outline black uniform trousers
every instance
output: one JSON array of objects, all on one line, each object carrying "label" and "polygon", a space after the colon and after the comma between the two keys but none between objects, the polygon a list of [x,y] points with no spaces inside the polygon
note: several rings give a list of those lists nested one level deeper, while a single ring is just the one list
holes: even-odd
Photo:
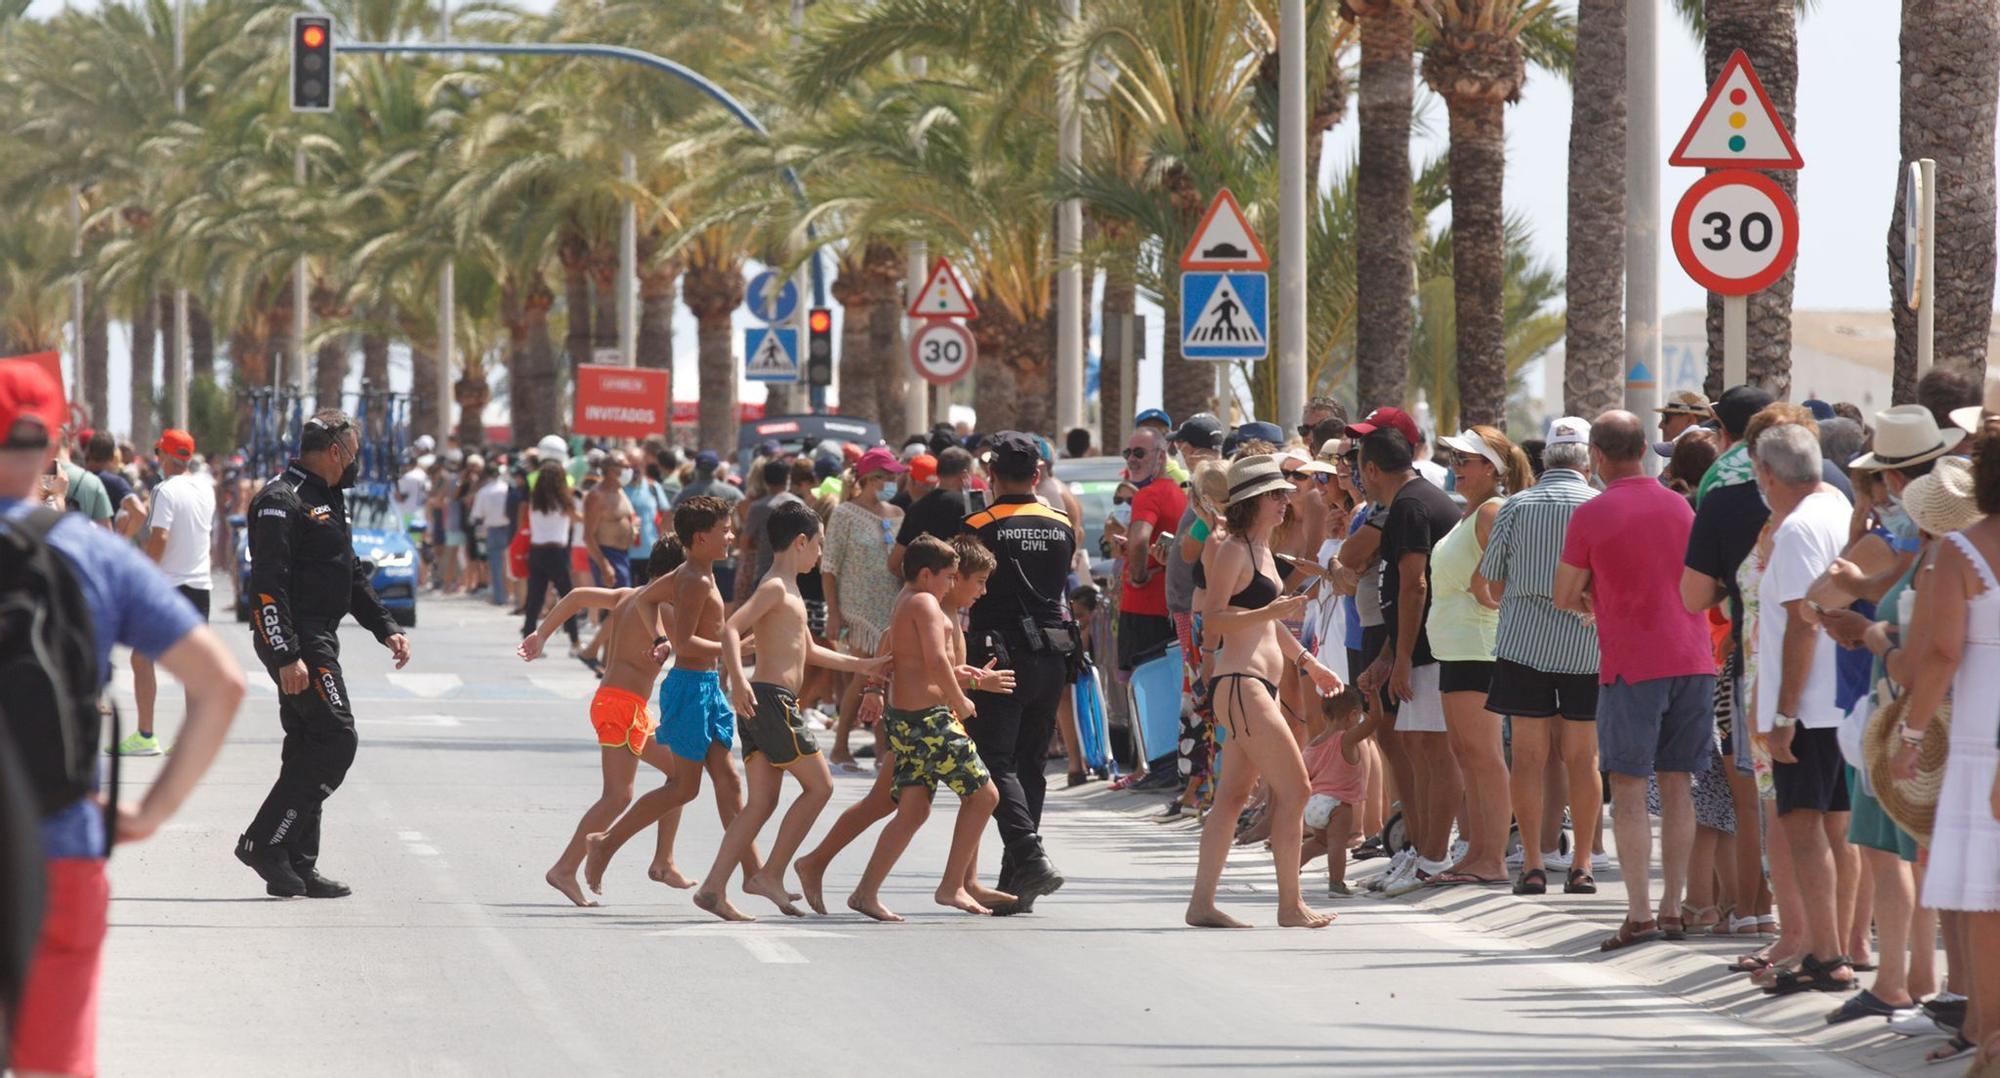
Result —
[{"label": "black uniform trousers", "polygon": [[[319,852],[323,803],[341,785],[359,747],[353,714],[339,663],[338,622],[299,621],[296,628],[311,682],[304,693],[284,695],[281,682],[279,713],[284,735],[280,774],[248,830],[247,837],[259,846],[283,846],[297,871],[307,873],[315,866]],[[274,682],[280,682],[277,670],[270,671]]]},{"label": "black uniform trousers", "polygon": [[[1007,640],[1008,662],[1002,664],[1016,674],[1013,694],[969,693],[976,713],[965,727],[998,789],[999,803],[993,816],[1010,862],[1040,853],[1039,827],[1046,791],[1046,758],[1063,693],[1068,690],[1066,658],[1051,650],[1031,653],[1024,643]],[[995,655],[976,633],[969,643],[968,663],[982,667]]]}]

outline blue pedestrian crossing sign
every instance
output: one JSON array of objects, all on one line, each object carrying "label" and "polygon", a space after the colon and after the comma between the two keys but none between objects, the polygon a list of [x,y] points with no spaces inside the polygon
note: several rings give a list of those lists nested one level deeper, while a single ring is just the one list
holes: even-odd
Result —
[{"label": "blue pedestrian crossing sign", "polygon": [[763,326],[747,329],[745,338],[746,376],[747,380],[771,383],[797,382],[800,377],[797,342],[798,334],[796,327]]},{"label": "blue pedestrian crossing sign", "polygon": [[1181,279],[1181,351],[1184,358],[1204,360],[1259,360],[1268,355],[1268,276],[1262,272],[1184,272]]}]

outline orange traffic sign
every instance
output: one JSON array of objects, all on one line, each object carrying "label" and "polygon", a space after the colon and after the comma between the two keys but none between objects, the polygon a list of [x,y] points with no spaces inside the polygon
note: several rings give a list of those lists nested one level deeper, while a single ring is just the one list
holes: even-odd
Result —
[{"label": "orange traffic sign", "polygon": [[935,260],[926,283],[911,304],[907,313],[912,318],[930,319],[959,317],[976,318],[978,313],[967,290],[946,258],[940,257]]},{"label": "orange traffic sign", "polygon": [[1803,168],[1802,158],[1744,51],[1739,48],[1729,57],[1669,159],[1672,166],[1793,170]]},{"label": "orange traffic sign", "polygon": [[1226,187],[1217,192],[1195,232],[1194,238],[1180,257],[1179,264],[1184,271],[1254,271],[1268,268],[1270,260],[1238,203]]}]

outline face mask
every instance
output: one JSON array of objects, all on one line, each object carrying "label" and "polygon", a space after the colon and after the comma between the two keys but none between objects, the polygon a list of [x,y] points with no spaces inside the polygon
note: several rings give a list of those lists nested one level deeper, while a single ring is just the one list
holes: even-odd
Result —
[{"label": "face mask", "polygon": [[1761,482],[1755,484],[1761,502],[1768,512],[1772,509],[1771,502]]},{"label": "face mask", "polygon": [[1900,501],[1892,497],[1892,506],[1877,511],[1878,522],[1891,533],[1894,538],[1905,543],[1914,542],[1920,538],[1919,529],[1900,505]]},{"label": "face mask", "polygon": [[1130,503],[1118,503],[1113,506],[1111,513],[1111,518],[1122,526],[1129,526],[1132,516],[1132,511]]},{"label": "face mask", "polygon": [[333,485],[335,489],[343,490],[352,488],[358,480],[359,468],[358,457],[351,457],[344,470]]},{"label": "face mask", "polygon": [[882,500],[890,500],[897,496],[898,488],[896,483],[885,483],[881,489],[879,496]]}]

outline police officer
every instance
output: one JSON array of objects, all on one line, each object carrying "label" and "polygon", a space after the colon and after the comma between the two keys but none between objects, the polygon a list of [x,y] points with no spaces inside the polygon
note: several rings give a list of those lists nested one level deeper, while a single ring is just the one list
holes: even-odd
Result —
[{"label": "police officer", "polygon": [[1044,759],[1079,640],[1068,620],[1065,592],[1076,541],[1068,516],[1034,496],[1041,454],[1033,436],[1006,430],[989,440],[993,504],[965,518],[965,526],[997,557],[985,594],[970,608],[969,661],[982,666],[992,659],[1016,674],[1013,694],[971,693],[976,713],[965,725],[999,790],[1000,804],[993,817],[1005,845],[998,886],[1021,900],[995,913],[1028,912],[1037,897],[1054,892],[1065,882],[1044,850],[1038,830],[1045,796]]},{"label": "police officer", "polygon": [[344,495],[358,477],[359,434],[351,420],[339,410],[324,410],[303,424],[298,457],[254,497],[249,508],[250,583],[255,651],[281,690],[280,717],[285,736],[279,777],[237,848],[237,858],[257,872],[272,896],[344,897],[351,888],[318,874],[322,803],[341,783],[356,754],[357,736],[340,666],[337,626],[349,612],[392,652],[398,670],[410,660],[409,642],[371,587],[366,568],[354,559]]}]

